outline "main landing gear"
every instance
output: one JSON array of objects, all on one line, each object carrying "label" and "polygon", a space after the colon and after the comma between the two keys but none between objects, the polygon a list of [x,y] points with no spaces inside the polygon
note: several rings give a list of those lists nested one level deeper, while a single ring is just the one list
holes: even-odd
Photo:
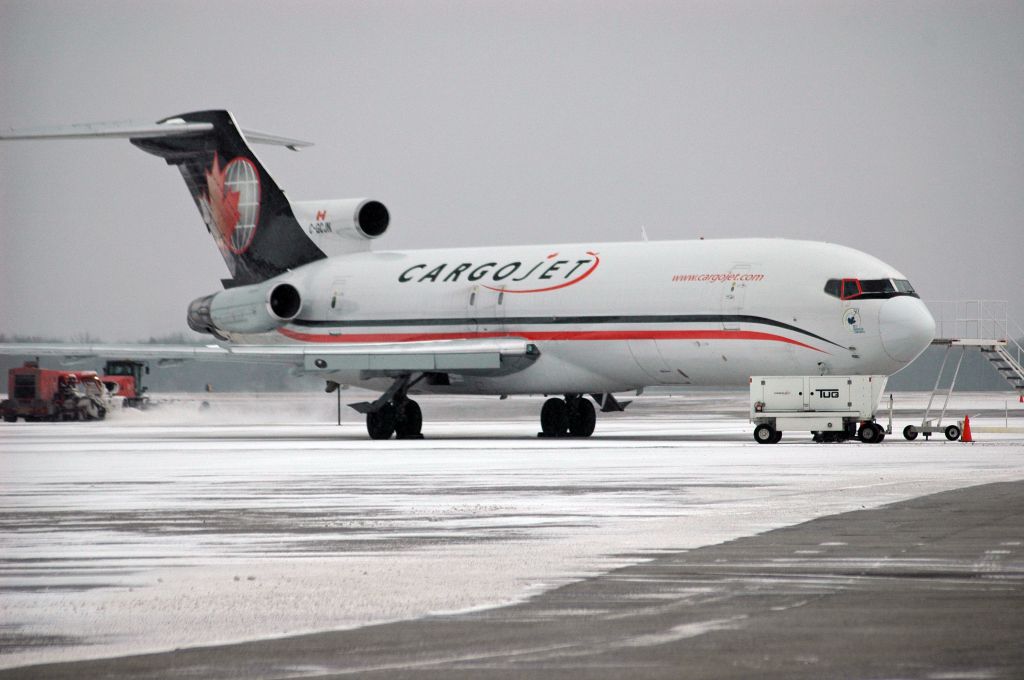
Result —
[{"label": "main landing gear", "polygon": [[[396,378],[391,387],[373,402],[364,402],[349,404],[352,408],[366,416],[366,425],[369,436],[375,440],[386,440],[394,436],[400,439],[422,439],[423,416],[419,404],[408,397],[408,390],[426,376],[422,374],[417,377],[407,375]],[[540,437],[591,437],[596,425],[595,400],[604,412],[621,411],[630,403],[617,401],[611,394],[593,395],[594,401],[581,394],[569,394],[562,398],[550,398],[544,404],[541,411],[541,428]],[[328,392],[337,389],[339,385],[328,381]]]},{"label": "main landing gear", "polygon": [[389,439],[393,434],[399,439],[419,439],[423,437],[421,431],[423,422],[421,409],[416,401],[404,397],[382,405],[380,409],[366,414],[367,431],[372,439],[379,440]]},{"label": "main landing gear", "polygon": [[366,416],[367,431],[372,440],[389,440],[393,435],[400,439],[422,439],[422,412],[417,402],[408,398],[407,391],[425,376],[421,375],[414,380],[410,374],[396,379],[390,388],[375,401],[350,404],[352,408]]},{"label": "main landing gear", "polygon": [[544,402],[541,412],[541,431],[537,436],[546,437],[588,437],[593,434],[596,424],[596,413],[593,403],[582,395],[566,395],[565,399],[557,398],[551,398]]}]

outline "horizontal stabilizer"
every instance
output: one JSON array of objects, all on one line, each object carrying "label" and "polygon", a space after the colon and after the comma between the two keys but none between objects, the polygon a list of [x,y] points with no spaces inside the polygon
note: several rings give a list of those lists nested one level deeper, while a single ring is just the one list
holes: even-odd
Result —
[{"label": "horizontal stabilizer", "polygon": [[[114,122],[77,124],[61,126],[0,130],[0,140],[78,139],[91,138],[113,138],[146,139],[196,136],[212,132],[215,124],[207,122],[187,122],[179,118],[154,124],[148,123]],[[248,142],[283,146],[296,151],[313,143],[251,130],[241,130]]]},{"label": "horizontal stabilizer", "polygon": [[249,129],[242,129],[242,133],[248,142],[261,144],[283,146],[291,150],[296,151],[304,147],[312,146],[313,142],[298,140],[253,130]]},{"label": "horizontal stabilizer", "polygon": [[230,272],[229,282],[233,287],[258,283],[327,256],[297,220],[290,202],[252,150],[252,143],[278,145],[294,150],[310,146],[310,142],[242,128],[227,110],[208,110],[171,115],[155,122],[105,122],[19,129],[0,129],[0,142],[15,140],[113,139],[122,138],[143,151],[160,158],[180,171],[208,234],[212,237]]}]

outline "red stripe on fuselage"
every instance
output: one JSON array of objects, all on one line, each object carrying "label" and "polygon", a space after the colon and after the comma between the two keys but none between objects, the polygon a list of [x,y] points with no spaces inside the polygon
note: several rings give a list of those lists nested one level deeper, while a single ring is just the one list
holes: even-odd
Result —
[{"label": "red stripe on fuselage", "polygon": [[511,337],[535,341],[599,341],[644,340],[741,340],[766,341],[786,343],[827,354],[827,352],[793,339],[774,334],[754,331],[730,330],[644,330],[542,331],[525,331],[447,332],[347,333],[338,335],[301,333],[287,328],[280,328],[279,333],[295,340],[306,342],[347,344],[352,343],[376,343],[476,339]]},{"label": "red stripe on fuselage", "polygon": [[[545,292],[557,290],[576,284],[590,276],[596,269],[600,263],[600,259],[596,253],[588,250],[587,253],[595,258],[595,262],[586,272],[572,280],[559,284],[546,287],[523,290],[494,287],[482,283],[483,287],[496,292],[516,294]],[[547,256],[550,258],[555,257],[557,253]]]}]

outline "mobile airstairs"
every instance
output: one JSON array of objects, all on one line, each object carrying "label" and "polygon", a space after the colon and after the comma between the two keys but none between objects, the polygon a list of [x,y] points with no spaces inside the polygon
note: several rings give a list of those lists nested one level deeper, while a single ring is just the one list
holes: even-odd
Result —
[{"label": "mobile airstairs", "polygon": [[[929,305],[936,319],[936,337],[931,344],[947,347],[920,426],[910,424],[902,431],[906,440],[913,440],[921,433],[926,439],[940,431],[951,441],[960,438],[964,425],[960,421],[943,427],[942,423],[965,356],[968,350],[976,347],[981,353],[1024,401],[1024,348],[1013,336],[1024,339],[1024,328],[1007,318],[1007,301],[980,300],[939,302]],[[948,387],[940,387],[950,358],[957,347],[959,351]],[[930,417],[936,397],[944,392],[944,399],[937,419]],[[1010,432],[1021,428],[987,428],[973,427],[973,431]]]}]

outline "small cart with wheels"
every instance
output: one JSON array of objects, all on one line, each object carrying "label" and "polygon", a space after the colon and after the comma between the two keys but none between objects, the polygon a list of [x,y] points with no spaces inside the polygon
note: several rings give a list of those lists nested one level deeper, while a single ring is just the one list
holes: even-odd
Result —
[{"label": "small cart with wheels", "polygon": [[879,375],[863,376],[753,376],[750,380],[750,420],[755,426],[753,434],[755,441],[762,444],[778,444],[784,431],[810,431],[815,442],[841,442],[855,437],[864,443],[880,443],[888,431],[874,420],[881,395],[887,382],[887,376]]},{"label": "small cart with wheels", "polygon": [[923,434],[926,440],[933,434],[940,432],[944,434],[947,439],[951,441],[955,441],[959,439],[962,433],[962,424],[959,423],[943,426],[941,422],[942,418],[940,417],[937,422],[930,419],[925,419],[920,426],[908,425],[903,429],[903,437],[909,441],[915,440],[919,434]]}]

